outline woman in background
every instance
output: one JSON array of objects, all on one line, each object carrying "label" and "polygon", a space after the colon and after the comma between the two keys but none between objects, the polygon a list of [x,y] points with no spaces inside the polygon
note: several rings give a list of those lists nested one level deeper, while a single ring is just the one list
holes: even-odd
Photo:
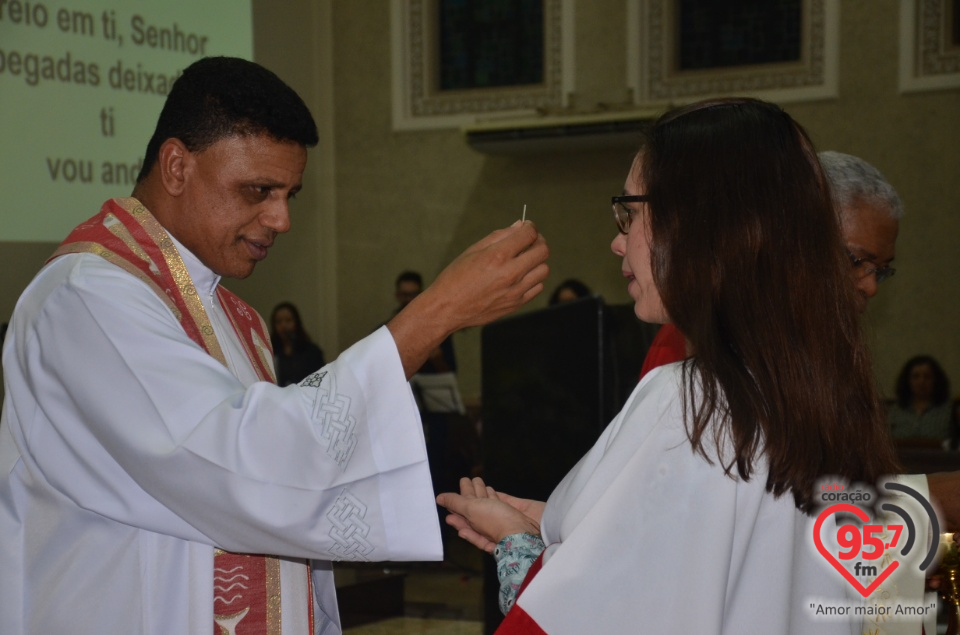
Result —
[{"label": "woman in background", "polygon": [[812,529],[820,479],[871,483],[896,469],[895,461],[859,325],[856,301],[828,187],[811,142],[801,127],[777,106],[748,98],[701,102],[666,114],[654,125],[613,205],[619,233],[610,245],[618,257],[637,316],[646,322],[673,322],[687,337],[691,358],[650,371],[597,442],[544,503],[498,494],[478,479],[461,481],[461,493],[439,495],[461,537],[495,554],[501,579],[501,607],[508,614],[498,633],[811,633],[860,633],[860,618],[824,621],[810,608],[816,602],[844,603],[848,585],[815,550]]},{"label": "woman in background", "polygon": [[278,386],[284,386],[297,383],[326,364],[322,350],[311,339],[304,329],[300,315],[295,305],[289,302],[282,302],[273,309],[271,316],[271,340],[274,353]]},{"label": "woman in background", "polygon": [[945,373],[937,361],[929,355],[918,355],[907,361],[898,377],[896,387],[896,403],[889,409],[888,420],[892,435],[900,441],[917,441],[931,443],[938,445],[951,438],[951,404],[949,398],[949,383]]}]

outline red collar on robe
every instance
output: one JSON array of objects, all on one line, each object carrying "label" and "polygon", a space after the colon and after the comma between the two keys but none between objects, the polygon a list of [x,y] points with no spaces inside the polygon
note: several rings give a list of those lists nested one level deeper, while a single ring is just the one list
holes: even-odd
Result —
[{"label": "red collar on robe", "polygon": [[[122,268],[147,284],[172,311],[189,337],[211,355],[226,366],[226,360],[192,280],[171,237],[147,209],[135,198],[109,199],[97,214],[76,227],[61,244],[51,258],[71,253],[93,253]],[[272,364],[272,350],[266,325],[258,313],[232,292],[218,285],[217,296],[232,324],[259,378],[264,381],[276,382]]]},{"label": "red collar on robe", "polygon": [[[50,259],[73,253],[93,253],[120,267],[147,284],[172,311],[188,336],[208,353],[226,366],[227,362],[193,282],[171,237],[147,209],[135,198],[109,199],[97,214],[76,227],[61,244]],[[238,635],[281,635],[280,601],[280,566],[277,557],[231,553],[216,549],[214,563],[214,631],[220,632],[229,627]],[[233,293],[218,285],[217,296],[260,380],[276,383],[272,365],[272,351],[266,325],[258,313]],[[242,576],[250,578],[243,594],[237,592],[234,585],[226,587],[218,585]],[[313,631],[313,600],[308,598],[310,631]],[[308,589],[312,598],[312,587],[308,576]],[[225,598],[228,590],[234,596],[229,599]]]}]

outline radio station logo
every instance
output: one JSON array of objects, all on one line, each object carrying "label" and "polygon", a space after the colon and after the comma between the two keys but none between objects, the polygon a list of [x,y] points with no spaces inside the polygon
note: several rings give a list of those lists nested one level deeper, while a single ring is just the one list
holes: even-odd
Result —
[{"label": "radio station logo", "polygon": [[[837,482],[821,484],[816,497],[825,507],[817,516],[813,532],[813,540],[817,550],[860,595],[867,598],[901,567],[918,566],[921,572],[925,572],[934,564],[939,548],[939,523],[933,507],[925,497],[913,488],[895,481],[888,481],[880,488],[890,493],[890,500],[881,503],[872,488],[852,488]],[[926,522],[930,523],[932,540],[927,544]],[[835,522],[836,531],[829,525],[830,521]],[[921,534],[918,530],[918,524],[925,529]]]}]

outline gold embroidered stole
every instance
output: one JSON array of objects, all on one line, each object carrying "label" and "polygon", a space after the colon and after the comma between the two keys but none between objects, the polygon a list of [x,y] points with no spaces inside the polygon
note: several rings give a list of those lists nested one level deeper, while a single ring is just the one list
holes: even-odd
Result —
[{"label": "gold embroidered stole", "polygon": [[[170,236],[146,208],[134,197],[107,200],[99,213],[76,227],[49,259],[72,253],[93,253],[120,267],[147,284],[174,314],[189,337],[226,367],[227,362],[193,282]],[[235,554],[216,549],[214,561],[214,633],[222,635],[281,635],[280,589],[280,562],[275,556]],[[271,363],[272,352],[266,326],[259,314],[236,295],[218,285],[218,298],[259,378],[264,381],[276,382]],[[308,601],[311,633],[313,629],[312,588]]]}]

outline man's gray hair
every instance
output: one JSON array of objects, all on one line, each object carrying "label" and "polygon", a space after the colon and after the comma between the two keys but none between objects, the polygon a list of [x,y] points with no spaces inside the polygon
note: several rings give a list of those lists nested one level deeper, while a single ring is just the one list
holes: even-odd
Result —
[{"label": "man's gray hair", "polygon": [[875,167],[858,157],[834,151],[824,151],[817,154],[830,184],[834,204],[841,211],[853,204],[861,202],[884,209],[893,219],[899,220],[904,214],[902,201],[893,187]]}]

